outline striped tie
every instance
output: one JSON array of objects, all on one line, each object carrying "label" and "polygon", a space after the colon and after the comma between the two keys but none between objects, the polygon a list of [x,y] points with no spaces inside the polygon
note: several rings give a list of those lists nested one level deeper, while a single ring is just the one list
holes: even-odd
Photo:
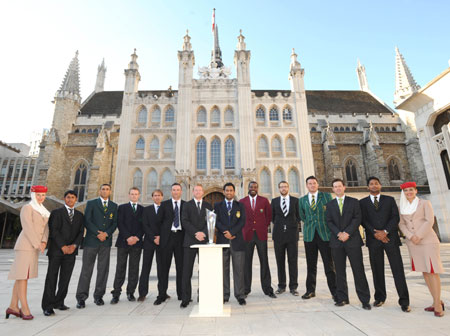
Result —
[{"label": "striped tie", "polygon": [[315,195],[311,195],[312,198],[310,206],[313,211],[315,211],[317,207],[317,205],[315,201]]},{"label": "striped tie", "polygon": [[287,199],[283,198],[282,206],[282,210],[285,217],[286,217],[288,213],[287,209],[286,200]]},{"label": "striped tie", "polygon": [[74,215],[74,213],[73,209],[69,208],[69,218],[71,223],[72,223]]},{"label": "striped tie", "polygon": [[379,206],[378,196],[377,198],[377,196],[374,196],[374,205],[376,210],[378,210]]},{"label": "striped tie", "polygon": [[134,203],[132,203],[133,212],[135,213],[136,211],[136,204]]},{"label": "striped tie", "polygon": [[103,204],[104,212],[107,212],[108,208],[107,206],[107,202],[105,201],[103,201]]},{"label": "striped tie", "polygon": [[174,215],[174,227],[177,228],[179,227],[179,211],[178,202],[175,202]]}]

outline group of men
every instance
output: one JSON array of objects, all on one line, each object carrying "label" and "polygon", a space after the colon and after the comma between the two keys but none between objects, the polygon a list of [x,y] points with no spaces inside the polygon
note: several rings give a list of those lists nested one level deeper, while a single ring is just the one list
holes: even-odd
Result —
[{"label": "group of men", "polygon": [[[186,308],[192,301],[191,279],[198,250],[190,246],[197,244],[206,244],[208,240],[206,209],[216,212],[216,243],[230,245],[223,249],[223,302],[230,300],[230,260],[233,268],[234,295],[240,305],[245,305],[247,296],[251,293],[253,257],[255,246],[259,257],[261,286],[265,295],[275,298],[286,291],[286,255],[289,274],[289,292],[298,297],[298,246],[300,222],[303,221],[303,237],[307,264],[306,291],[301,297],[306,300],[315,297],[318,255],[320,251],[329,290],[336,306],[343,306],[349,302],[346,274],[346,259],[349,259],[355,282],[356,291],[364,309],[371,309],[369,288],[364,268],[361,247],[363,243],[359,229],[360,225],[364,225],[375,289],[374,307],[380,307],[387,298],[384,273],[384,251],[388,257],[399,297],[399,303],[403,311],[409,312],[409,298],[399,246],[398,226],[399,216],[395,201],[391,196],[381,195],[381,184],[378,178],[370,177],[368,181],[369,196],[359,201],[346,195],[344,181],[336,178],[332,184],[335,199],[328,193],[319,191],[318,181],[313,175],[306,179],[307,194],[299,199],[289,194],[289,183],[283,180],[278,185],[280,195],[271,201],[258,194],[258,183],[253,181],[248,184],[248,196],[237,202],[233,183],[226,183],[223,187],[224,200],[213,205],[203,200],[204,192],[202,185],[195,185],[191,201],[182,201],[182,187],[178,182],[171,185],[171,197],[164,202],[162,190],[154,190],[152,194],[153,204],[145,207],[139,204],[140,190],[132,187],[129,192],[129,202],[119,206],[110,200],[111,186],[105,183],[100,187],[99,198],[88,201],[84,214],[74,209],[77,198],[75,191],[67,191],[64,196],[65,206],[52,212],[49,220],[48,269],[42,303],[44,315],[54,315],[54,309],[70,309],[64,303],[79,246],[83,246],[82,266],[76,293],[77,309],[85,308],[94,266],[97,259],[97,275],[93,297],[95,305],[102,305],[108,277],[113,234],[117,227],[119,232],[116,240],[117,260],[111,303],[118,304],[128,269],[126,293],[128,301],[135,301],[134,291],[138,290],[138,301],[144,301],[149,291],[149,276],[155,254],[157,263],[158,293],[153,305],[159,305],[171,297],[167,293],[172,256],[176,267],[176,292],[181,308]],[[278,274],[278,285],[275,292],[272,286],[267,247],[269,224],[273,222],[272,235]],[[143,257],[141,271],[139,275],[141,253]]]}]

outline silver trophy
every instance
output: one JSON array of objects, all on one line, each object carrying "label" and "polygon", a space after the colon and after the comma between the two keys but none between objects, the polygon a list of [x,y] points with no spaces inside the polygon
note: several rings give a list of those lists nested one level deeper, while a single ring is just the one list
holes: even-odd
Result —
[{"label": "silver trophy", "polygon": [[216,220],[217,214],[214,213],[214,211],[209,211],[211,210],[206,209],[206,219],[207,223],[208,239],[208,244],[214,244],[214,240],[215,230]]}]

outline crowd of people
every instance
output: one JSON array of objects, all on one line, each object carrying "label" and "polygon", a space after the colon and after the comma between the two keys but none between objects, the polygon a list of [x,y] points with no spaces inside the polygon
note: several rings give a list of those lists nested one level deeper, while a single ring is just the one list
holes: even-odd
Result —
[{"label": "crowd of people", "polygon": [[[31,202],[23,207],[20,214],[22,229],[15,246],[15,256],[8,278],[15,281],[10,304],[6,311],[6,319],[12,314],[27,321],[33,319],[27,300],[27,282],[38,275],[38,256],[47,249],[48,266],[41,306],[45,316],[55,315],[55,310],[68,310],[65,300],[79,248],[82,246],[82,265],[76,292],[77,308],[84,309],[90,293],[90,285],[94,267],[97,261],[97,275],[93,295],[94,303],[99,306],[104,305],[114,232],[118,229],[117,243],[117,261],[110,304],[119,304],[123,285],[127,278],[126,295],[128,301],[144,301],[149,292],[149,278],[154,258],[157,266],[157,296],[153,304],[160,305],[171,297],[167,294],[172,258],[176,267],[176,294],[182,308],[187,308],[193,299],[191,279],[198,250],[190,246],[197,244],[206,244],[208,240],[206,209],[216,212],[216,242],[230,246],[223,249],[223,303],[230,301],[230,260],[233,268],[233,294],[240,305],[246,305],[246,300],[251,293],[253,256],[256,247],[260,265],[260,280],[263,293],[273,299],[286,292],[288,286],[290,295],[298,296],[298,247],[300,222],[303,222],[303,238],[307,265],[306,292],[300,297],[306,301],[316,296],[317,261],[319,253],[322,259],[328,287],[336,306],[341,307],[349,303],[345,261],[349,259],[355,283],[356,292],[363,309],[371,310],[370,292],[363,262],[361,224],[364,228],[375,292],[373,306],[381,307],[387,299],[384,262],[386,253],[390,265],[398,295],[398,302],[403,312],[411,312],[410,301],[400,249],[399,229],[405,236],[413,271],[422,272],[433,300],[432,304],[424,309],[439,317],[444,316],[444,304],[441,300],[440,274],[444,272],[440,258],[439,240],[433,229],[434,217],[431,202],[417,197],[416,183],[403,183],[399,208],[394,198],[381,192],[382,186],[378,177],[370,177],[367,184],[370,195],[360,200],[347,196],[343,179],[336,179],[332,182],[333,198],[330,193],[319,191],[319,182],[313,175],[306,179],[307,194],[299,199],[289,194],[289,184],[285,180],[278,184],[280,195],[271,201],[258,194],[258,183],[253,181],[248,184],[248,196],[237,202],[235,195],[235,185],[227,182],[223,187],[224,200],[213,205],[203,200],[204,192],[202,185],[194,185],[192,200],[182,201],[182,187],[178,182],[172,185],[170,199],[163,201],[163,192],[157,189],[152,192],[153,204],[145,207],[139,204],[140,190],[134,187],[129,190],[129,203],[118,205],[110,200],[111,187],[108,183],[101,186],[98,197],[87,202],[84,214],[75,209],[77,194],[72,189],[64,193],[64,206],[50,213],[43,205],[47,191],[45,186],[32,186],[31,191]],[[272,236],[277,267],[278,284],[275,291],[272,285],[267,242],[270,223],[273,223]],[[288,267],[289,284],[286,275],[286,258]]]}]

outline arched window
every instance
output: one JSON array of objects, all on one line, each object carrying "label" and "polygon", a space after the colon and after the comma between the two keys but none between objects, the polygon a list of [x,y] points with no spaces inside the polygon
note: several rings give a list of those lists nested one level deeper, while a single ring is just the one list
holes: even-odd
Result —
[{"label": "arched window", "polygon": [[381,130],[377,127],[375,127],[375,131],[378,132]]},{"label": "arched window", "polygon": [[81,133],[86,133],[86,129],[82,129]]},{"label": "arched window", "polygon": [[142,172],[139,168],[135,171],[133,178],[133,187],[136,187],[140,189],[138,190],[142,190],[142,181],[143,177]]},{"label": "arched window", "polygon": [[442,133],[442,128],[444,125],[448,125],[450,121],[450,109],[439,114],[436,118],[434,123],[433,124],[433,128],[436,135]]},{"label": "arched window", "polygon": [[334,132],[339,132],[339,128],[338,127],[334,127]]},{"label": "arched window", "polygon": [[75,172],[74,185],[73,189],[77,194],[77,196],[78,202],[83,202],[85,199],[86,194],[87,178],[87,167],[85,163],[81,163],[78,167]]},{"label": "arched window", "polygon": [[385,128],[386,132],[390,132],[391,131],[390,127],[387,127]]},{"label": "arched window", "polygon": [[87,132],[88,133],[92,133],[92,129],[89,128]]},{"label": "arched window", "polygon": [[274,173],[274,180],[273,178],[274,186],[274,190],[278,190],[278,183],[282,181],[286,180],[285,177],[284,170],[283,172],[282,168],[277,168]]},{"label": "arched window", "polygon": [[232,138],[228,138],[225,142],[225,169],[234,169],[235,167],[235,144],[233,139]]},{"label": "arched window", "polygon": [[276,106],[272,106],[269,113],[269,120],[272,121],[279,121],[279,115],[278,108]]},{"label": "arched window", "polygon": [[350,132],[350,127],[345,127],[345,131],[348,132]]},{"label": "arched window", "polygon": [[165,158],[166,157],[172,157],[173,155],[174,150],[174,146],[173,141],[171,137],[169,137],[165,140],[163,150]]},{"label": "arched window", "polygon": [[198,110],[197,115],[197,124],[204,126],[206,124],[207,120],[207,114],[205,108],[202,107]]},{"label": "arched window", "polygon": [[272,156],[277,157],[282,156],[282,146],[280,138],[277,136],[275,136],[272,140]]},{"label": "arched window", "polygon": [[396,159],[391,159],[389,162],[388,167],[388,171],[390,180],[401,180],[400,170],[399,167],[398,163]]},{"label": "arched window", "polygon": [[290,107],[288,106],[286,106],[283,110],[283,120],[286,121],[292,121],[292,111]]},{"label": "arched window", "polygon": [[257,122],[265,122],[265,111],[264,107],[260,105],[257,109],[256,112],[256,118]]},{"label": "arched window", "polygon": [[159,125],[161,121],[161,111],[159,107],[160,106],[155,106],[153,109],[151,116],[151,120],[152,124],[157,125]]},{"label": "arched window", "polygon": [[444,173],[446,178],[448,189],[450,189],[450,159],[447,150],[443,150],[440,154],[444,170]]},{"label": "arched window", "polygon": [[150,145],[150,158],[157,159],[159,156],[159,139],[156,137],[154,137],[151,142]]},{"label": "arched window", "polygon": [[146,191],[147,199],[151,199],[151,194],[157,187],[157,172],[153,169],[148,173],[147,178],[147,189]]},{"label": "arched window", "polygon": [[138,126],[141,127],[145,127],[147,123],[147,109],[144,107],[142,107],[139,112],[138,115]]},{"label": "arched window", "polygon": [[74,133],[79,133],[81,131],[79,129],[75,129]]},{"label": "arched window", "polygon": [[260,176],[260,184],[259,182],[261,193],[270,195],[272,194],[271,181],[270,173],[268,169],[266,168],[265,168],[261,171]]},{"label": "arched window", "polygon": [[164,199],[169,199],[171,196],[171,186],[174,182],[174,177],[170,170],[166,169],[162,174],[161,179],[161,191],[162,189],[164,195]]},{"label": "arched window", "polygon": [[230,107],[228,107],[225,112],[224,119],[226,127],[227,126],[233,126],[234,122],[234,113],[232,108]]},{"label": "arched window", "polygon": [[214,138],[211,143],[211,169],[220,170],[221,164],[221,150],[220,145],[221,147],[220,141],[218,138]]},{"label": "arched window", "polygon": [[220,111],[218,107],[216,106],[212,109],[211,114],[211,126],[220,126],[220,120],[221,116],[220,115]]},{"label": "arched window", "polygon": [[384,127],[380,127],[380,132],[385,132],[385,131]]},{"label": "arched window", "polygon": [[170,123],[174,122],[175,118],[175,112],[172,106],[170,106],[166,109],[165,114],[165,121],[166,123]]},{"label": "arched window", "polygon": [[345,166],[346,178],[348,187],[349,186],[357,186],[359,185],[358,180],[356,165],[352,159],[351,159],[349,160],[348,160]]},{"label": "arched window", "polygon": [[300,193],[299,180],[299,176],[297,171],[293,168],[289,171],[288,176],[288,181],[290,186],[290,190],[292,193],[296,193],[298,194]]},{"label": "arched window", "polygon": [[344,132],[345,131],[344,127],[340,127],[340,132]]},{"label": "arched window", "polygon": [[397,129],[394,125],[394,127],[392,127],[392,131],[395,132],[397,131]]},{"label": "arched window", "polygon": [[356,127],[352,127],[352,131],[357,131],[357,128]]},{"label": "arched window", "polygon": [[145,142],[143,138],[141,137],[137,140],[136,145],[136,158],[143,158],[144,154],[145,146]]},{"label": "arched window", "polygon": [[197,143],[196,150],[196,156],[197,154],[196,161],[197,169],[200,170],[206,170],[206,142],[205,138],[202,137]]},{"label": "arched window", "polygon": [[99,133],[99,129],[97,128],[92,131],[95,133]]},{"label": "arched window", "polygon": [[260,137],[258,141],[258,154],[261,156],[265,156],[265,157],[269,156],[269,147],[268,142],[266,136],[265,137],[264,135]]},{"label": "arched window", "polygon": [[313,132],[317,131],[316,127],[312,127],[311,130]]},{"label": "arched window", "polygon": [[295,139],[291,136],[289,136],[286,140],[286,152],[287,154],[292,156],[296,155],[296,146]]}]

